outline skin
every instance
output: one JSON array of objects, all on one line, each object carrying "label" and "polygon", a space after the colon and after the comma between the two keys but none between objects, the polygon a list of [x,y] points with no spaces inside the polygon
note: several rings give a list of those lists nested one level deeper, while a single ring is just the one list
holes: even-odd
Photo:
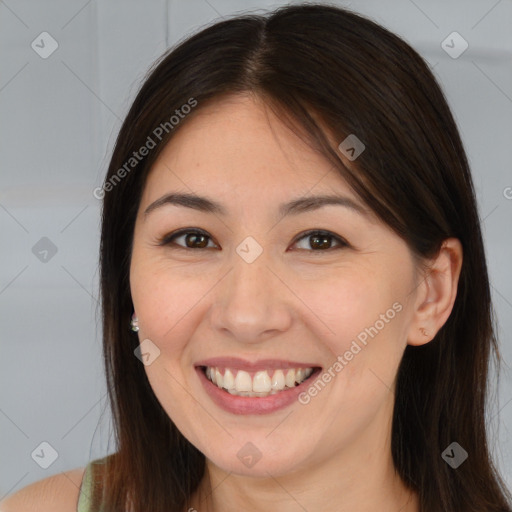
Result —
[{"label": "skin", "polygon": [[[130,272],[131,294],[139,322],[139,340],[151,339],[161,353],[145,370],[155,395],[183,435],[206,456],[207,472],[190,505],[200,511],[278,510],[285,512],[298,510],[419,512],[417,496],[408,490],[395,472],[391,457],[391,427],[396,371],[407,344],[418,345],[429,342],[447,319],[453,307],[463,257],[459,240],[447,239],[437,258],[431,261],[431,273],[421,274],[406,243],[372,215],[364,216],[343,207],[333,205],[281,219],[276,210],[281,203],[304,196],[337,193],[363,204],[328,162],[279,121],[263,102],[251,95],[239,95],[202,107],[181,127],[154,164],[146,182],[136,222]],[[306,406],[297,402],[284,409],[267,415],[232,415],[211,402],[194,369],[194,363],[204,358],[233,355],[250,360],[268,358],[312,362],[326,369],[348,350],[360,332],[371,326],[397,302],[403,307]],[[228,211],[227,217],[169,204],[144,216],[146,207],[170,191],[202,194],[222,203]],[[184,227],[206,230],[208,247],[183,250],[157,244],[165,236]],[[329,249],[315,248],[312,237],[297,237],[309,229],[328,230],[350,244],[340,248],[335,238],[331,238]],[[235,249],[249,235],[263,247],[263,253],[249,265]],[[261,452],[261,459],[249,469],[236,454],[249,441]],[[185,235],[173,241],[187,248]]]}]

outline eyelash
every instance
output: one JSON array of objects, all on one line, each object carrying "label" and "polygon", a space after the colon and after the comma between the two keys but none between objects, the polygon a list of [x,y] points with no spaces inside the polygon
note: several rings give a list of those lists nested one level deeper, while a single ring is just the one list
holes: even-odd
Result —
[{"label": "eyelash", "polygon": [[[197,229],[182,229],[169,234],[160,239],[158,245],[161,246],[175,246],[171,249],[175,249],[189,251],[195,251],[203,249],[212,249],[207,247],[201,248],[194,248],[181,246],[171,241],[183,235],[194,234],[204,236],[211,240],[211,237],[204,231]],[[338,249],[342,249],[350,246],[344,239],[329,231],[315,229],[317,230],[309,230],[301,234],[294,239],[294,244],[304,238],[310,237],[314,235],[318,235],[331,238],[337,241],[339,245],[337,246],[326,249],[298,249],[304,251],[318,253],[326,252]]]}]

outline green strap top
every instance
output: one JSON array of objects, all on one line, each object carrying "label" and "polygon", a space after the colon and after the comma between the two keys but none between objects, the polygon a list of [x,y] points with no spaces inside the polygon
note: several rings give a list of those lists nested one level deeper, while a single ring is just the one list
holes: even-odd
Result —
[{"label": "green strap top", "polygon": [[109,456],[102,457],[104,458],[94,460],[88,464],[85,469],[80,489],[77,507],[77,512],[105,512],[101,502],[102,492],[101,483],[101,479],[97,478],[101,470],[101,465],[105,464],[107,459]]}]

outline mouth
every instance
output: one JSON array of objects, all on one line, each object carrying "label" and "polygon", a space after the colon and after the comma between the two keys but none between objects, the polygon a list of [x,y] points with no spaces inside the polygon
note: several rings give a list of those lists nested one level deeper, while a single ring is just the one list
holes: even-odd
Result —
[{"label": "mouth", "polygon": [[244,370],[233,367],[223,366],[200,366],[199,368],[210,382],[217,386],[220,389],[232,395],[241,397],[262,398],[281,393],[294,388],[311,378],[313,374],[318,372],[321,368],[313,366],[309,367],[276,368],[272,368],[256,370]]},{"label": "mouth", "polygon": [[315,363],[269,359],[252,362],[236,357],[217,357],[196,362],[194,366],[204,390],[209,398],[219,407],[229,413],[237,415],[256,415],[269,414],[286,408],[297,402],[299,396],[322,371],[322,367]]}]

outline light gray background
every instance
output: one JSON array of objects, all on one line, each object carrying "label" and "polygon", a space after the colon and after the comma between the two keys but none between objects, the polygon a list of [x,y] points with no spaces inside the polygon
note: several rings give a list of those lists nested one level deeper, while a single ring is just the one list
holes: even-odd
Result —
[{"label": "light gray background", "polygon": [[[110,424],[101,356],[100,312],[97,308],[100,203],[91,192],[103,181],[116,134],[147,69],[169,46],[211,21],[242,11],[262,12],[285,2],[218,0],[166,1],[0,0],[0,150],[1,160],[0,219],[1,235],[0,298],[1,374],[0,399],[0,497],[53,474],[77,467],[114,450],[107,445]],[[441,83],[460,128],[473,171],[485,237],[491,281],[505,363],[512,361],[512,286],[511,259],[512,181],[512,0],[463,0],[447,2],[440,0],[367,0],[337,3],[367,15],[404,38],[429,61]],[[506,363],[498,396],[490,412],[492,450],[509,486],[512,486],[512,380]],[[459,32],[470,46],[457,60],[450,57],[440,45],[453,30]],[[43,440],[53,446],[59,456],[48,469],[42,469],[30,456]],[[46,30],[60,45],[51,56],[43,60],[30,45]],[[42,237],[50,238],[58,252],[44,263],[31,250]]]}]

